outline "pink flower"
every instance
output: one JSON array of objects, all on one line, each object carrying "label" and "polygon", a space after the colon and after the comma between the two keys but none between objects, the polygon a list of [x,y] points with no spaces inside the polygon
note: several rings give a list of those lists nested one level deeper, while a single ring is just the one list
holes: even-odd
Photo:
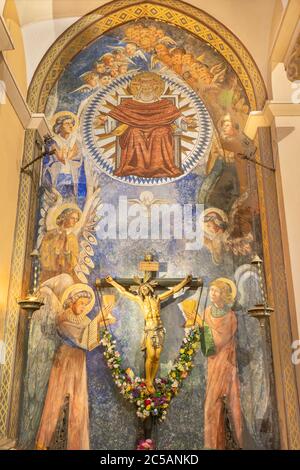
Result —
[{"label": "pink flower", "polygon": [[153,440],[151,439],[147,439],[145,440],[140,440],[138,443],[136,451],[137,450],[155,450],[155,444]]}]

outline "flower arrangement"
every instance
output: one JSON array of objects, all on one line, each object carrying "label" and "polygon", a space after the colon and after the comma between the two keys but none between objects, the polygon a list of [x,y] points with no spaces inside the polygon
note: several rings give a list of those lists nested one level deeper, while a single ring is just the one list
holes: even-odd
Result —
[{"label": "flower arrangement", "polygon": [[177,395],[182,382],[186,378],[193,367],[193,358],[200,345],[200,337],[198,325],[187,330],[182,342],[178,355],[173,365],[166,378],[155,378],[155,393],[150,395],[146,386],[145,379],[135,375],[133,371],[129,368],[125,370],[122,367],[122,359],[120,354],[116,348],[116,342],[108,330],[104,330],[101,343],[104,348],[104,356],[108,366],[111,370],[113,379],[120,392],[129,402],[134,403],[137,407],[137,417],[144,419],[151,415],[158,418],[159,422],[165,420],[168,408],[173,397]]},{"label": "flower arrangement", "polygon": [[155,450],[155,444],[153,440],[151,439],[142,439],[138,442],[136,450]]}]

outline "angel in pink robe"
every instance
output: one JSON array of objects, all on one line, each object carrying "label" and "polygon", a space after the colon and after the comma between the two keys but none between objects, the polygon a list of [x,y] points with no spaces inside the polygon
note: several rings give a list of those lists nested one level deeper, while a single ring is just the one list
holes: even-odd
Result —
[{"label": "angel in pink robe", "polygon": [[93,306],[95,300],[93,291],[90,287],[83,284],[76,284],[67,289],[69,294],[63,304],[64,310],[57,318],[57,330],[63,342],[56,352],[50,375],[49,383],[44,407],[36,440],[36,450],[46,450],[52,447],[56,429],[67,396],[69,401],[67,445],[67,450],[89,450],[89,421],[86,361],[86,351],[94,349],[100,344],[99,330],[103,323],[103,318],[105,314],[105,324],[114,322],[115,318],[106,314],[111,306],[106,306],[92,321],[86,316]]},{"label": "angel in pink robe", "polygon": [[240,385],[237,366],[236,351],[236,340],[235,336],[237,329],[237,320],[235,314],[227,305],[233,303],[236,293],[236,289],[234,283],[228,279],[224,278],[218,278],[210,284],[210,296],[211,304],[205,311],[205,322],[211,329],[215,347],[215,354],[208,357],[207,366],[207,381],[205,402],[204,409],[204,442],[205,448],[212,449],[225,449],[224,407],[222,397],[226,396],[227,402],[231,416],[236,441],[240,448],[242,448],[242,417],[240,395]]},{"label": "angel in pink robe", "polygon": [[201,328],[204,324],[210,328],[214,346],[214,353],[207,357],[207,379],[204,409],[204,448],[209,449],[225,449],[226,444],[225,440],[224,397],[229,408],[235,439],[239,447],[242,448],[242,416],[240,394],[240,383],[238,373],[236,354],[236,342],[237,320],[235,314],[228,305],[233,305],[236,295],[236,285],[228,278],[219,278],[211,282],[209,293],[211,304],[200,317],[196,312],[196,301],[187,299],[181,303],[186,322],[185,327],[190,328],[196,322]]}]

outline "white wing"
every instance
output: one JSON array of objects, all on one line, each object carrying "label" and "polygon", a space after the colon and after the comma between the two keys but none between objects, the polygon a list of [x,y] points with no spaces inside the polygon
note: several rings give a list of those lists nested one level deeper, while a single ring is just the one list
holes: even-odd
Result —
[{"label": "white wing", "polygon": [[224,80],[227,68],[226,65],[224,65],[221,63],[215,65],[210,68],[210,71],[214,77],[212,81],[213,83],[217,83],[221,84]]},{"label": "white wing", "polygon": [[242,405],[244,417],[247,423],[247,427],[255,441],[257,446],[266,448],[268,439],[270,436],[270,430],[262,433],[260,428],[264,419],[272,419],[269,415],[270,407],[270,386],[265,355],[265,346],[262,339],[258,320],[252,318],[248,315],[247,310],[260,300],[260,294],[259,279],[257,274],[248,263],[239,267],[235,273],[236,285],[237,283],[239,311],[237,312],[238,322],[238,350],[239,368],[242,384],[241,391]]},{"label": "white wing", "polygon": [[40,217],[38,225],[38,233],[35,250],[39,250],[42,240],[46,232],[51,229],[56,227],[52,227],[49,221],[51,220],[51,216],[58,206],[62,204],[63,199],[61,194],[53,187],[51,191],[45,190],[40,211]]},{"label": "white wing", "polygon": [[97,240],[95,236],[95,230],[100,219],[97,215],[97,210],[99,209],[101,201],[100,188],[99,188],[94,191],[93,195],[88,198],[87,199],[80,221],[74,232],[79,242],[80,250],[77,264],[74,269],[77,276],[83,283],[87,283],[88,281],[87,277],[94,268],[95,266],[93,261],[94,251],[94,247],[97,246]]},{"label": "white wing", "polygon": [[56,317],[62,310],[62,306],[60,300],[62,292],[68,287],[74,283],[72,277],[66,274],[62,274],[51,279],[42,284],[39,290],[39,294],[43,299],[44,304],[39,311],[34,312],[31,322],[30,327],[28,351],[28,358],[24,390],[24,402],[21,419],[20,446],[23,448],[33,448],[35,443],[35,438],[39,425],[46,395],[48,382],[55,352],[60,343],[60,339],[56,331]]},{"label": "white wing", "polygon": [[141,50],[137,50],[135,54],[135,57],[137,57],[141,58],[146,61],[147,61],[147,57],[145,55]]},{"label": "white wing", "polygon": [[125,47],[121,46],[108,46],[109,49],[116,50],[122,50],[123,52],[125,51]]},{"label": "white wing", "polygon": [[76,92],[80,92],[82,93],[90,91],[92,88],[91,86],[87,85],[83,85],[74,90],[69,93],[70,94],[72,94]]},{"label": "white wing", "polygon": [[[145,61],[147,62],[147,58],[144,53],[140,50],[137,50],[133,57],[132,57],[133,59],[136,58],[140,58]],[[128,61],[133,64],[136,65],[136,64],[131,58],[127,57]]]},{"label": "white wing", "polygon": [[165,36],[158,41],[159,43],[168,44],[177,45],[177,42],[172,38],[168,36]]}]

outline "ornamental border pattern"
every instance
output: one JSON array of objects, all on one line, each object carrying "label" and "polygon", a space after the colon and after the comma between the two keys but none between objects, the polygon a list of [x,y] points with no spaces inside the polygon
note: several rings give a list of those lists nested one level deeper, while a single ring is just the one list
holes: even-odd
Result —
[{"label": "ornamental border pattern", "polygon": [[[19,320],[19,307],[17,300],[22,292],[24,269],[26,259],[27,245],[27,230],[29,221],[31,184],[31,178],[24,173],[20,181],[16,223],[15,229],[14,246],[10,279],[5,325],[6,360],[1,369],[0,384],[0,435],[6,436],[8,428],[8,420],[10,411],[16,407],[11,404],[16,394],[12,395],[12,386],[15,370],[18,366],[18,362],[22,361],[22,354],[16,355]],[[32,158],[32,150],[34,147],[35,135],[35,131],[26,131],[23,162],[25,164],[30,162]]]},{"label": "ornamental border pattern", "polygon": [[[193,6],[178,0],[145,1],[135,0],[118,0],[109,3],[84,16],[64,32],[48,50],[37,69],[30,86],[28,94],[28,103],[32,111],[44,112],[47,98],[54,84],[67,65],[78,52],[102,34],[120,25],[145,17],[158,20],[175,25],[206,41],[223,56],[236,72],[247,94],[252,110],[262,109],[267,96],[263,80],[253,58],[235,35],[211,16]],[[22,290],[24,270],[28,240],[27,232],[30,224],[29,217],[32,188],[30,180],[26,175],[21,178],[11,275],[6,319],[5,338],[7,345],[7,355],[6,362],[1,371],[0,398],[0,435],[6,435],[9,429],[9,437],[16,437],[18,424],[18,400],[20,389],[20,378],[15,375],[20,374],[21,348],[17,346],[17,339],[19,316],[19,308],[16,300]],[[300,449],[299,408],[295,379],[290,357],[291,333],[288,314],[283,317],[284,292],[274,294],[272,287],[269,292],[271,300],[275,299],[281,322],[280,330],[282,335],[281,343],[284,349],[285,363],[281,360],[277,367],[276,381],[283,380],[280,385],[287,407],[279,406],[280,418],[285,420],[288,430],[288,448]],[[269,240],[272,246],[280,247],[280,233],[270,231],[267,209],[275,216],[272,227],[278,219],[278,211],[276,200],[276,190],[273,186],[273,197],[265,187],[261,168],[257,166],[257,180],[261,212],[262,231],[267,281],[269,285],[277,288],[280,281],[277,275],[272,276]],[[26,131],[23,165],[30,161],[34,152],[34,131]],[[260,139],[260,151],[263,155],[272,151],[268,139]],[[272,336],[272,343],[278,339],[279,322],[276,318],[275,334],[273,327]],[[12,394],[14,376],[17,390]],[[271,199],[267,205],[266,197]]]},{"label": "ornamental border pattern", "polygon": [[[276,309],[270,321],[274,368],[275,382],[278,403],[277,405],[280,421],[285,420],[287,445],[288,449],[295,450],[300,449],[300,411],[295,368],[291,360],[292,331],[285,271],[282,242],[280,230],[279,214],[275,174],[268,174],[264,176],[265,170],[257,165],[257,174],[259,198],[262,202],[261,221],[266,283],[268,287],[268,295],[270,303]],[[261,128],[258,133],[259,153],[264,156],[263,160],[266,165],[270,166],[274,165],[272,153],[271,134],[270,128]]]},{"label": "ornamental border pattern", "polygon": [[118,26],[143,18],[158,20],[177,26],[191,33],[209,44],[222,55],[233,68],[239,77],[248,97],[252,109],[262,109],[266,98],[266,91],[262,77],[252,57],[236,36],[223,25],[206,13],[188,4],[175,0],[163,0],[157,4],[155,0],[150,2],[133,0],[128,7],[128,0],[118,0],[107,4],[94,11],[80,19],[58,38],[56,42],[51,46],[39,65],[31,83],[28,94],[28,104],[34,112],[43,112],[47,98],[54,84],[64,69],[76,54],[101,35]]}]

